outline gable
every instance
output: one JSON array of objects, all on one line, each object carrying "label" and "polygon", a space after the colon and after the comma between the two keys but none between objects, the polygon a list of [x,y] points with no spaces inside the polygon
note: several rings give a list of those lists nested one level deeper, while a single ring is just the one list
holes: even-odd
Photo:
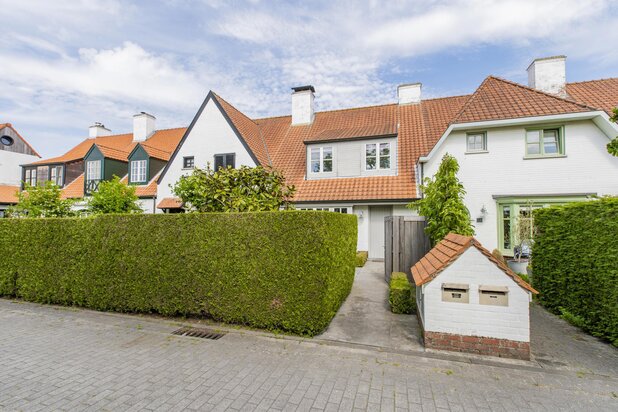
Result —
[{"label": "gable", "polygon": [[142,146],[141,144],[137,144],[131,153],[129,154],[128,159],[129,162],[136,160],[147,160],[149,159],[149,155],[146,151]]},{"label": "gable", "polygon": [[98,148],[96,144],[93,144],[89,150],[88,150],[84,156],[84,160],[85,162],[93,160],[103,160],[104,156],[100,149]]}]

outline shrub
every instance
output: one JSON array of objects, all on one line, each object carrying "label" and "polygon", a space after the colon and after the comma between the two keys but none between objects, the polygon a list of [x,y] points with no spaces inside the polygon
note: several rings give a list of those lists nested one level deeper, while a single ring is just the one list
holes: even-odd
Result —
[{"label": "shrub", "polygon": [[415,295],[406,274],[402,272],[393,272],[390,281],[389,301],[392,313],[403,314],[410,314],[415,312]]},{"label": "shrub", "polygon": [[603,337],[618,347],[618,265],[618,198],[605,198],[594,201],[580,202],[538,210],[533,213],[538,232],[535,238],[532,255],[534,271],[533,286],[540,291],[539,300],[542,305],[557,314],[566,313],[582,319],[583,329],[596,336]]},{"label": "shrub", "polygon": [[368,258],[368,252],[366,251],[358,251],[356,254],[356,267],[363,267],[365,264]]},{"label": "shrub", "polygon": [[154,312],[166,315],[208,316],[220,321],[314,336],[326,327],[350,291],[354,276],[357,224],[354,216],[335,213],[283,211],[283,212],[143,215],[107,215],[78,219],[6,219],[0,222],[0,247],[5,255],[0,262],[0,293],[38,302],[82,306],[95,309],[128,312]]},{"label": "shrub", "polygon": [[60,187],[54,184],[51,180],[46,180],[43,185],[37,185],[33,186],[26,184],[24,190],[17,193],[18,203],[7,210],[10,217],[23,218],[62,217],[76,216],[78,214],[70,208],[76,201],[72,199],[62,199],[62,192]]},{"label": "shrub", "polygon": [[123,183],[119,177],[115,176],[110,181],[101,181],[98,187],[97,191],[93,192],[91,197],[88,201],[88,212],[94,214],[125,213],[142,213],[142,210],[138,203],[139,199],[136,193],[136,186]]}]

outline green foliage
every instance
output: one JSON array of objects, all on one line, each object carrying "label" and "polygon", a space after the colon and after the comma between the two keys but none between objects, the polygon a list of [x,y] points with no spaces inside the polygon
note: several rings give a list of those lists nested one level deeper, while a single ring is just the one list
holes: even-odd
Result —
[{"label": "green foliage", "polygon": [[368,259],[368,252],[366,251],[357,251],[356,256],[356,267],[363,267]]},{"label": "green foliage", "polygon": [[356,218],[352,215],[323,212],[278,211],[253,213],[173,214],[152,215],[148,214],[101,215],[77,219],[4,219],[0,221],[0,248],[5,255],[0,261],[0,294],[17,296],[29,301],[81,306],[99,310],[152,313],[168,315],[207,316],[220,321],[314,336],[326,327],[349,292],[353,281],[357,233]]},{"label": "green foliage", "polygon": [[411,286],[406,274],[402,272],[393,272],[390,279],[389,302],[392,312],[398,314],[410,314],[415,312],[416,302],[416,298],[414,290]]},{"label": "green foliage", "polygon": [[592,201],[575,203],[536,210],[534,214],[537,231],[532,256],[534,269],[533,286],[540,291],[539,302],[555,313],[569,313],[576,317],[583,319],[583,329],[596,336],[603,337],[618,347],[618,198],[609,197]]},{"label": "green foliage", "polygon": [[92,197],[88,200],[88,211],[93,214],[126,213],[142,213],[142,210],[137,203],[139,199],[136,193],[136,188],[123,183],[118,176],[114,176],[111,181],[102,181],[99,183],[98,190],[92,193]]},{"label": "green foliage", "polygon": [[527,283],[531,285],[530,277],[526,274],[521,273],[517,273],[518,276]]},{"label": "green foliage", "polygon": [[584,329],[586,328],[586,321],[581,317],[573,314],[568,311],[567,309],[560,307],[559,309],[559,313],[561,313],[560,317],[565,320],[569,323],[579,328]]},{"label": "green foliage", "polygon": [[[613,139],[607,144],[607,148],[608,152],[614,156],[618,156],[618,137],[617,137]],[[618,122],[618,108],[614,108],[613,111],[613,116],[609,119],[614,122]]]},{"label": "green foliage", "polygon": [[61,188],[48,180],[42,185],[33,186],[26,184],[24,191],[18,192],[18,203],[9,209],[7,214],[11,217],[28,218],[55,217],[64,217],[75,216],[77,213],[71,210],[74,200],[70,199],[61,199]]},{"label": "green foliage", "polygon": [[172,189],[174,194],[182,199],[188,211],[207,212],[236,212],[269,211],[278,210],[282,207],[289,210],[295,190],[294,186],[287,186],[283,174],[274,169],[258,166],[253,168],[245,166],[238,168],[220,168],[216,171],[212,170],[209,165],[204,169],[195,169],[191,175],[181,177]]},{"label": "green foliage", "polygon": [[438,170],[433,179],[427,177],[421,187],[423,194],[423,198],[410,203],[408,207],[419,212],[427,220],[426,232],[434,245],[443,239],[448,233],[452,232],[463,235],[473,235],[474,231],[470,221],[470,214],[464,203],[465,190],[457,177],[459,166],[457,160],[449,154],[445,154]]}]

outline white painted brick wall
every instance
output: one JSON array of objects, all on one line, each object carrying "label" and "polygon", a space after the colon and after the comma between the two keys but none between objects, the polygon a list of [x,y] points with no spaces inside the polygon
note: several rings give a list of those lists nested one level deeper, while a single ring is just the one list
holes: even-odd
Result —
[{"label": "white painted brick wall", "polygon": [[[434,176],[444,154],[448,153],[456,157],[460,165],[459,177],[466,191],[465,202],[471,214],[477,237],[482,244],[490,250],[496,248],[498,243],[497,224],[497,205],[492,195],[570,194],[588,192],[603,194],[618,194],[618,158],[608,154],[606,148],[609,139],[590,121],[579,121],[565,124],[565,138],[566,158],[525,159],[525,127],[514,127],[491,129],[487,130],[487,143],[488,153],[476,154],[466,154],[466,132],[452,133],[427,164],[423,167],[424,176]],[[484,204],[488,212],[483,223],[475,223]]]},{"label": "white painted brick wall", "polygon": [[[425,285],[423,296],[425,330],[463,335],[481,336],[529,342],[529,293],[520,287],[509,277],[475,248],[471,247],[432,281]],[[485,305],[479,305],[479,285],[508,286],[508,307]],[[443,283],[463,283],[469,285],[470,298],[468,303],[443,302],[441,287]]]}]

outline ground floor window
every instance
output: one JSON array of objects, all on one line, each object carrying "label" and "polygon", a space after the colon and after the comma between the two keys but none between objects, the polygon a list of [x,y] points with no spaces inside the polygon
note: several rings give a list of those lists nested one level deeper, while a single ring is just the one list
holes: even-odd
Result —
[{"label": "ground floor window", "polygon": [[587,196],[577,196],[575,197],[551,197],[543,198],[537,197],[505,198],[497,200],[498,222],[498,246],[501,252],[507,256],[513,256],[517,247],[524,243],[524,247],[526,247],[525,243],[533,238],[534,234],[534,228],[533,211],[539,208],[564,204],[571,202],[587,200]]},{"label": "ground floor window", "polygon": [[347,214],[352,213],[352,208],[350,207],[301,207],[297,209],[300,210],[305,210],[324,211],[328,211]]}]

